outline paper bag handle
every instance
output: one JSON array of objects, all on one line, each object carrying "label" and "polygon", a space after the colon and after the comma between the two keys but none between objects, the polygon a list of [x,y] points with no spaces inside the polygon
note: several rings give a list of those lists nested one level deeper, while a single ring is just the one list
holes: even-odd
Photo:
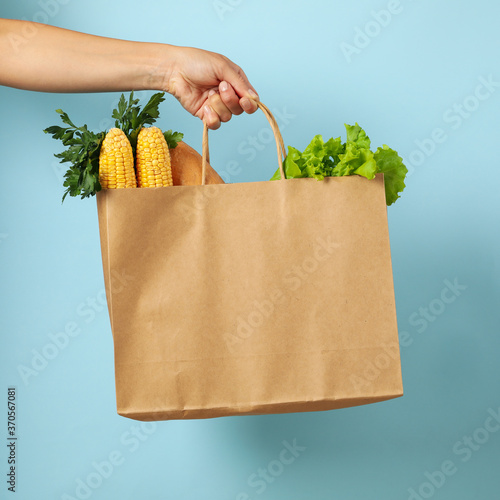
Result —
[{"label": "paper bag handle", "polygon": [[[284,142],[275,118],[267,106],[258,101],[255,101],[257,105],[263,112],[269,122],[276,142],[278,159],[279,168],[281,179],[282,181],[286,179],[283,167],[283,162],[286,156],[286,150],[284,144]],[[205,185],[206,171],[206,167],[209,160],[208,129],[207,125],[204,121],[202,147],[202,185]]]}]

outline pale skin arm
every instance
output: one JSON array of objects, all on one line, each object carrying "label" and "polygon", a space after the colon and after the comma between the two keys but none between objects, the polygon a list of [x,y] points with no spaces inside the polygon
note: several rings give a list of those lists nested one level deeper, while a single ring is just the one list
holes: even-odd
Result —
[{"label": "pale skin arm", "polygon": [[242,69],[223,55],[199,49],[156,43],[128,41],[91,35],[28,21],[0,19],[0,84],[21,89],[46,92],[96,92],[142,90],[158,90],[173,94],[187,111],[205,121],[210,129],[215,129],[235,115],[245,112],[252,113],[257,109],[257,94]]}]

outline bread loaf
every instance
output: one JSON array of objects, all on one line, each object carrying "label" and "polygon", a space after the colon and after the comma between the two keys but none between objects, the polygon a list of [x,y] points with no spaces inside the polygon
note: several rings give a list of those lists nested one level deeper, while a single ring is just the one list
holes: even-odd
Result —
[{"label": "bread loaf", "polygon": [[[175,149],[170,149],[173,185],[201,185],[202,165],[202,157],[197,151],[185,143],[180,141]],[[207,163],[206,184],[223,184],[224,182],[214,169]]]}]

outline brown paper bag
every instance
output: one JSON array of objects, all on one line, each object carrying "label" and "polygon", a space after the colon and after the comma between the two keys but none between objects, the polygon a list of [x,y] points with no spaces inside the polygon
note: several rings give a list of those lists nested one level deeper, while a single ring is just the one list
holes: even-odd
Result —
[{"label": "brown paper bag", "polygon": [[[284,179],[277,181],[99,191],[97,198],[104,274],[114,342],[117,406],[118,414],[141,421],[326,410],[377,402],[403,395],[385,195],[382,175],[371,181],[358,176],[324,179]],[[261,106],[276,133],[279,154],[285,149],[272,115]],[[205,146],[204,160],[209,156]]]}]

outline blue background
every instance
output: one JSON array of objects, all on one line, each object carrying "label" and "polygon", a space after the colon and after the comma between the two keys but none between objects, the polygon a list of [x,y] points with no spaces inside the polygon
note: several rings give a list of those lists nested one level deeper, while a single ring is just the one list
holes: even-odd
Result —
[{"label": "blue background", "polygon": [[[489,416],[500,411],[500,257],[498,154],[500,97],[499,36],[500,3],[492,0],[402,0],[389,22],[375,21],[377,12],[399,4],[385,0],[364,0],[355,2],[238,0],[173,2],[152,0],[111,2],[101,0],[41,2],[19,0],[1,3],[0,16],[33,20],[103,36],[195,46],[225,54],[243,67],[263,101],[276,112],[286,143],[302,149],[314,135],[344,136],[343,123],[361,123],[376,147],[385,142],[398,151],[411,169],[403,197],[388,209],[405,397],[375,405],[328,412],[163,422],[144,425],[115,415],[112,339],[107,311],[102,302],[103,282],[95,200],[69,199],[61,206],[62,172],[53,154],[61,147],[41,130],[57,122],[56,107],[93,129],[109,128],[108,118],[119,94],[47,94],[0,88],[1,117],[0,124],[0,282],[1,292],[0,415],[6,415],[6,387],[18,386],[18,493],[12,499],[228,499],[403,500],[414,498],[497,500],[500,496],[500,433]],[[211,163],[230,183],[268,179],[275,169],[275,147],[267,141],[265,118],[258,114],[238,117],[211,134]],[[184,131],[186,142],[199,149],[201,142],[201,122],[184,111],[174,98],[167,96],[158,126]],[[81,332],[56,354],[47,350],[52,336],[73,326]],[[20,377],[20,366],[31,367],[34,355],[45,348],[53,357],[32,376]],[[277,466],[281,451],[295,440],[303,449],[291,464]],[[440,299],[447,280],[462,287],[448,305]],[[276,472],[271,482],[254,482],[260,468]],[[481,101],[473,97],[482,78],[493,82],[489,91],[480,88]],[[8,469],[5,442],[0,453],[1,478]],[[251,150],[247,137],[260,135],[259,150]],[[10,497],[2,479],[0,497]],[[92,483],[92,489],[78,488],[79,481]],[[432,474],[444,465],[450,475]],[[101,463],[114,460],[113,471]]]}]

